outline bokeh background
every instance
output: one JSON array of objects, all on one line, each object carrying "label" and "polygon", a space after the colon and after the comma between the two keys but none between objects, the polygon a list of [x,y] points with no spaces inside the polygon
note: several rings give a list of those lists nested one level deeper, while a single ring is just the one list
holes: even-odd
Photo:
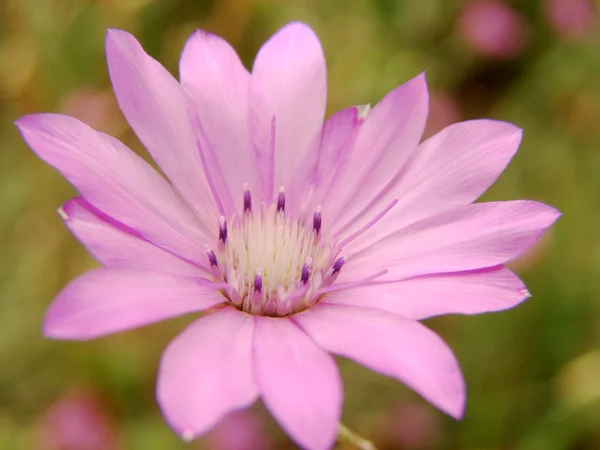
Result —
[{"label": "bokeh background", "polygon": [[49,301],[70,279],[97,265],[64,227],[55,210],[75,192],[53,169],[38,161],[20,140],[12,121],[26,113],[50,111],[70,114],[120,138],[137,151],[144,151],[126,124],[111,93],[103,52],[106,27],[124,28],[136,35],[148,51],[176,75],[179,54],[186,37],[199,27],[223,36],[237,48],[248,67],[261,43],[288,20],[305,20],[319,33],[328,59],[330,112],[355,104],[374,103],[395,86],[426,70],[431,92],[431,112],[428,135],[457,120],[488,117],[514,122],[526,130],[520,151],[496,185],[485,195],[486,199],[534,198],[557,206],[565,214],[543,242],[514,265],[534,296],[520,307],[501,313],[472,317],[447,316],[427,322],[453,346],[467,379],[469,397],[465,420],[456,423],[428,405],[403,386],[346,361],[341,361],[346,393],[344,423],[374,441],[380,449],[600,450],[600,39],[593,0],[314,0],[310,1],[204,0],[0,0],[0,449],[66,450],[193,449],[281,449],[294,447],[259,404],[248,412],[228,417],[210,435],[186,446],[164,424],[154,399],[154,379],[162,348],[191,318],[185,318],[85,343],[54,342],[42,338],[39,327]]}]

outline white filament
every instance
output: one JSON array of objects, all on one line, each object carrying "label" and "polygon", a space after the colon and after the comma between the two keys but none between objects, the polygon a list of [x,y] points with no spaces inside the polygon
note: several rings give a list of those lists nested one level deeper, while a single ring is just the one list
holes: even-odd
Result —
[{"label": "white filament", "polygon": [[[291,219],[282,211],[276,211],[276,205],[269,208],[263,207],[262,211],[249,213],[233,218],[225,244],[221,246],[218,258],[227,282],[236,292],[233,297],[237,298],[243,310],[254,313],[264,313],[265,308],[278,308],[278,315],[309,306],[306,302],[310,302],[313,293],[319,286],[324,275],[331,264],[331,247],[322,243],[320,238],[310,225]],[[305,264],[310,268],[308,280],[304,284],[301,279],[303,268]],[[255,288],[255,280],[258,275],[261,279],[263,285],[259,293]],[[285,311],[286,300],[289,307],[291,311]]]}]

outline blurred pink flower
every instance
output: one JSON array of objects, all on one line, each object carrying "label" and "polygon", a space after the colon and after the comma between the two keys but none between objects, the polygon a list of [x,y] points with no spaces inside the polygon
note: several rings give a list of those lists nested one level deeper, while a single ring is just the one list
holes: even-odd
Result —
[{"label": "blurred pink flower", "polygon": [[98,91],[88,88],[81,88],[70,91],[61,101],[60,110],[67,114],[85,122],[93,128],[108,132],[119,133],[122,129],[122,116],[114,97],[107,92]]},{"label": "blurred pink flower", "polygon": [[332,353],[344,356],[406,384],[453,418],[462,416],[465,400],[464,383],[456,360],[446,343],[417,320],[447,313],[473,314],[513,307],[528,296],[523,283],[503,265],[526,251],[560,215],[556,210],[533,200],[472,204],[500,174],[518,148],[522,131],[509,123],[481,120],[454,124],[419,145],[427,120],[428,94],[423,74],[395,89],[373,108],[352,107],[334,114],[323,124],[326,101],[326,66],[320,42],[308,25],[293,22],[276,33],[259,51],[251,73],[244,68],[234,50],[223,39],[201,31],[190,36],[180,60],[180,84],[125,31],[110,30],[106,38],[108,66],[116,96],[125,117],[172,184],[120,142],[67,116],[44,114],[22,117],[17,123],[25,140],[41,158],[58,169],[79,191],[81,196],[66,203],[60,212],[71,231],[104,266],[75,279],[56,297],[45,318],[44,333],[51,338],[85,340],[189,313],[215,308],[185,329],[165,350],[159,371],[157,397],[168,423],[187,440],[206,433],[227,413],[252,405],[260,396],[271,413],[299,445],[312,450],[332,447],[341,415],[342,385]]},{"label": "blurred pink flower", "polygon": [[439,419],[430,408],[422,404],[414,403],[406,403],[399,405],[393,409],[389,424],[389,438],[397,447],[404,448],[433,448],[436,444],[440,442],[442,435],[442,424]]},{"label": "blurred pink flower", "polygon": [[519,55],[525,47],[527,35],[526,23],[522,16],[517,12],[500,0],[474,0],[467,4],[460,15],[458,25],[459,34],[474,52],[486,56],[501,59],[508,59]]},{"label": "blurred pink flower", "polygon": [[40,425],[36,450],[114,450],[118,448],[116,432],[103,407],[95,397],[85,392],[73,392],[55,402],[44,416]]},{"label": "blurred pink flower", "polygon": [[247,411],[239,411],[229,414],[218,423],[216,427],[207,434],[205,438],[205,442],[207,450],[268,450],[272,448],[272,442],[266,433],[263,424],[258,416]]},{"label": "blurred pink flower", "polygon": [[557,33],[568,38],[581,39],[590,35],[595,25],[597,18],[596,8],[592,0],[543,0],[544,11],[549,22]]},{"label": "blurred pink flower", "polygon": [[447,126],[460,120],[461,116],[461,110],[460,105],[456,99],[451,94],[443,92],[430,92],[430,101],[429,112],[424,136],[428,137],[438,132]]}]

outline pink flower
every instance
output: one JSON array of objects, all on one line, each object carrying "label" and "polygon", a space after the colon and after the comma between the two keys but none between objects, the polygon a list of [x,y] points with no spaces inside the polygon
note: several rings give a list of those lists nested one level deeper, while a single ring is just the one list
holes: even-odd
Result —
[{"label": "pink flower", "polygon": [[429,105],[429,112],[426,127],[424,133],[424,137],[428,137],[438,132],[442,129],[460,119],[461,115],[461,107],[458,101],[450,94],[443,92],[430,92]]},{"label": "pink flower", "polygon": [[582,39],[588,37],[593,30],[597,19],[596,8],[591,0],[544,0],[543,5],[546,16],[551,25],[557,33],[565,37],[575,39]]},{"label": "pink flower", "polygon": [[44,416],[39,430],[37,450],[115,450],[120,447],[117,441],[116,431],[103,407],[96,397],[84,391],[73,391],[56,402]]},{"label": "pink flower", "polygon": [[527,35],[525,20],[520,14],[500,0],[474,0],[467,4],[460,16],[458,24],[459,32],[464,40],[475,52],[487,56],[502,59],[506,59],[518,56],[525,46]]},{"label": "pink flower", "polygon": [[319,40],[308,26],[293,22],[279,31],[260,49],[251,73],[244,68],[234,50],[222,38],[198,31],[186,43],[180,62],[180,84],[127,32],[109,30],[106,45],[109,70],[116,96],[125,117],[170,182],[117,140],[64,115],[42,114],[23,117],[16,122],[27,143],[44,160],[59,170],[81,193],[59,210],[70,230],[104,266],[72,281],[54,300],[43,323],[45,335],[58,339],[85,340],[181,315],[212,309],[177,336],[164,352],[158,378],[157,397],[167,422],[187,440],[211,430],[226,413],[252,405],[259,397],[289,435],[303,448],[326,449],[334,443],[342,405],[342,383],[332,354],[344,356],[406,384],[443,411],[458,419],[463,413],[466,391],[457,361],[445,343],[417,320],[448,313],[474,314],[513,307],[529,295],[523,283],[503,265],[527,250],[560,215],[555,209],[530,200],[472,204],[501,173],[519,146],[521,130],[510,124],[482,119],[453,125],[420,144],[427,117],[428,93],[423,74],[393,90],[373,108],[351,107],[333,115],[323,124],[326,101],[326,67]]},{"label": "pink flower", "polygon": [[98,91],[88,88],[80,88],[69,92],[65,95],[61,101],[61,110],[65,113],[73,116],[87,123],[96,129],[109,130],[116,132],[122,131],[121,120],[121,115],[113,96],[109,91]]},{"label": "pink flower", "polygon": [[392,409],[388,422],[387,434],[392,448],[408,448],[406,449],[434,448],[439,447],[443,437],[443,428],[439,416],[435,415],[432,409],[422,404],[409,402],[400,404]]}]

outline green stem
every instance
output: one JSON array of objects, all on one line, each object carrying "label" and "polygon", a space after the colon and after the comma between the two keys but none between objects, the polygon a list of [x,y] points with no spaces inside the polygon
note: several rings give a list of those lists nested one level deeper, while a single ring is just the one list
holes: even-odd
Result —
[{"label": "green stem", "polygon": [[377,450],[374,444],[348,428],[340,423],[338,430],[338,441],[346,443],[350,445],[359,450]]}]

